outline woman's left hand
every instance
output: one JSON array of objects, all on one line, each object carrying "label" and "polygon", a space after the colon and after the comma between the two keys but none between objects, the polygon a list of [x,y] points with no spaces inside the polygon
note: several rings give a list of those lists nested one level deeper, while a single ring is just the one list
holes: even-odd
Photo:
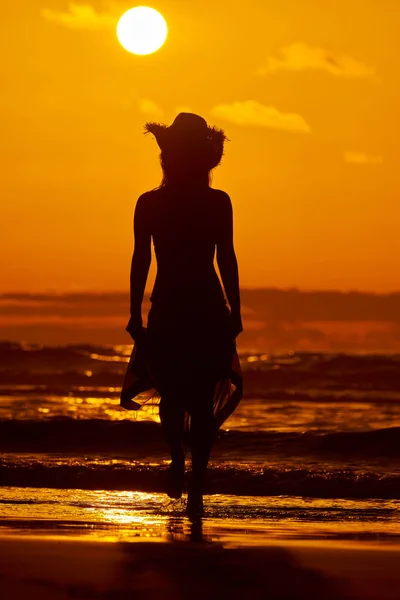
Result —
[{"label": "woman's left hand", "polygon": [[138,321],[133,319],[131,317],[126,327],[126,331],[128,332],[135,343],[136,343],[140,342],[143,338],[145,334],[145,329],[142,324],[142,322],[138,322]]}]

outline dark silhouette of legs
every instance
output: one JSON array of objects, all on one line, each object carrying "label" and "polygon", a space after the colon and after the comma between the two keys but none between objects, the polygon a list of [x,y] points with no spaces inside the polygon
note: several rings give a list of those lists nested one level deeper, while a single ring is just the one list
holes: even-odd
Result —
[{"label": "dark silhouette of legs", "polygon": [[[180,498],[183,490],[185,465],[184,441],[184,431],[186,412],[190,413],[190,433],[189,437],[192,454],[192,475],[189,487],[188,512],[201,512],[205,476],[216,431],[215,422],[213,413],[214,385],[208,384],[199,385],[199,381],[194,385],[185,385],[178,391],[171,388],[163,394],[160,403],[160,418],[165,437],[169,447],[172,461],[169,470],[167,488],[168,495],[172,498]],[[197,389],[193,388],[197,385]]]},{"label": "dark silhouette of legs", "polygon": [[215,422],[213,412],[213,389],[202,388],[194,395],[191,416],[191,422],[190,426],[192,446],[192,461],[193,477],[199,484],[203,483],[215,435]]},{"label": "dark silhouette of legs", "polygon": [[215,421],[213,412],[214,386],[204,385],[194,392],[191,401],[191,411],[190,424],[192,455],[192,476],[189,487],[188,508],[188,513],[193,515],[202,513],[202,499],[204,488],[205,477],[213,443],[215,438]]},{"label": "dark silhouette of legs", "polygon": [[161,397],[159,413],[161,422],[166,440],[169,446],[172,461],[168,473],[167,494],[172,498],[177,499],[181,497],[184,483],[185,461],[185,456],[183,444],[183,438],[185,414],[185,409],[183,403],[177,394],[169,393]]}]

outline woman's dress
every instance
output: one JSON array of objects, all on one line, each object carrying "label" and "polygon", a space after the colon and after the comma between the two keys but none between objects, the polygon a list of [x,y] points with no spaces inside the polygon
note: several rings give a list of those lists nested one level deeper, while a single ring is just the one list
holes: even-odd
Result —
[{"label": "woman's dress", "polygon": [[152,398],[177,394],[187,397],[186,409],[190,413],[190,400],[191,390],[214,389],[214,413],[218,428],[232,414],[242,397],[242,378],[236,347],[231,334],[230,314],[219,279],[214,267],[214,256],[221,223],[214,190],[208,188],[187,194],[162,188],[144,196],[146,218],[145,223],[153,239],[157,263],[157,275],[151,298],[151,304],[146,332],[139,344],[134,346],[127,370],[121,394],[121,406],[129,410],[137,410]]}]

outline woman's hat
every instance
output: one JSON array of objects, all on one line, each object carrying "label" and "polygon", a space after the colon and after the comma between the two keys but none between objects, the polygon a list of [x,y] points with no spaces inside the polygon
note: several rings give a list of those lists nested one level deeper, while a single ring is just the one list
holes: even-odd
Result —
[{"label": "woman's hat", "polygon": [[200,116],[192,113],[179,113],[170,126],[153,122],[146,123],[144,128],[146,134],[150,133],[154,135],[162,153],[187,151],[198,156],[205,160],[207,166],[210,170],[214,168],[220,163],[223,153],[226,136],[223,130],[215,127],[209,127],[205,119]]}]

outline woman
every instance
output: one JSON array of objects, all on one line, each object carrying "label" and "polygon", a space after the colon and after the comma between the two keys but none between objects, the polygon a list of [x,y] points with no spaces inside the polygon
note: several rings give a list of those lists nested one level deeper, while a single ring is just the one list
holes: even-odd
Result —
[{"label": "woman", "polygon": [[[160,418],[172,459],[168,474],[167,494],[173,498],[181,497],[184,485],[185,467],[184,440],[192,447],[192,476],[188,490],[188,514],[200,514],[203,507],[202,498],[205,474],[217,428],[235,408],[241,396],[241,378],[234,340],[242,330],[238,270],[233,243],[232,207],[229,196],[222,191],[213,189],[209,186],[210,173],[221,161],[226,137],[222,130],[209,127],[202,117],[188,113],[180,113],[170,127],[154,123],[146,124],[145,131],[154,135],[161,150],[162,183],[159,188],[142,195],[137,202],[134,219],[135,246],[131,269],[131,316],[127,328],[136,345],[128,370],[120,402],[126,408],[139,408],[132,400],[139,392],[154,387],[160,395]],[[141,307],[151,259],[151,238],[153,240],[157,262],[157,272],[146,331],[142,324]],[[219,279],[214,268],[215,248],[220,273],[230,307],[229,311]]]}]

